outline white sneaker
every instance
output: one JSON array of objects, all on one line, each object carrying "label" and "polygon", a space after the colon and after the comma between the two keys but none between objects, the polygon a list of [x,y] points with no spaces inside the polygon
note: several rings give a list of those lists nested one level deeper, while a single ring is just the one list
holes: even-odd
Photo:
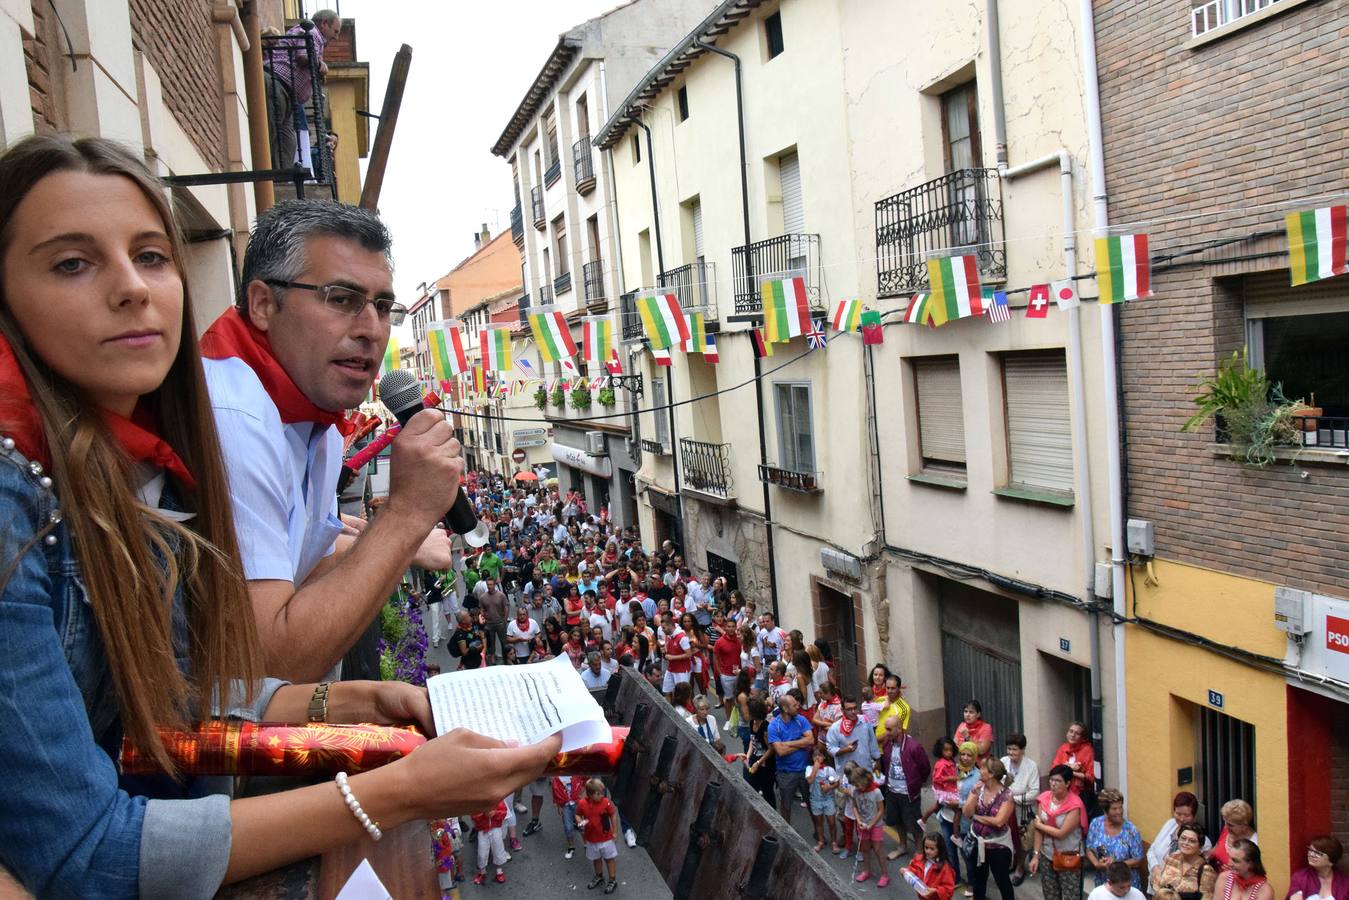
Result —
[{"label": "white sneaker", "polygon": [[529,807],[525,804],[517,802],[515,805],[515,811],[522,814],[528,812]]},{"label": "white sneaker", "polygon": [[628,847],[632,848],[636,847],[637,842],[635,832],[633,829],[629,828],[624,833],[626,843]]},{"label": "white sneaker", "polygon": [[574,858],[575,852],[574,848],[568,848],[563,855],[564,859],[570,860]]}]

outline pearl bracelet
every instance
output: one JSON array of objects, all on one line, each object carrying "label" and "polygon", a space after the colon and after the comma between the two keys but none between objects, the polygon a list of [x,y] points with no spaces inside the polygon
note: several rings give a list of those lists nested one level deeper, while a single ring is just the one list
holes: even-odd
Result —
[{"label": "pearl bracelet", "polygon": [[379,841],[382,837],[382,832],[378,824],[367,815],[354,795],[349,785],[347,773],[343,771],[337,773],[335,780],[340,793],[349,810],[374,841]]}]

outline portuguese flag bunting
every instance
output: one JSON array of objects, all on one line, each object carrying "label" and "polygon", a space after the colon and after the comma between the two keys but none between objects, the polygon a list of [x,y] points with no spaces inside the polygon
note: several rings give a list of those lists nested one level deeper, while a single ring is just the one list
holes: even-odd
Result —
[{"label": "portuguese flag bunting", "polygon": [[1106,305],[1151,296],[1150,283],[1150,262],[1148,238],[1147,234],[1132,234],[1096,238],[1095,244],[1095,261],[1100,304]]},{"label": "portuguese flag bunting", "polygon": [[688,325],[677,298],[673,293],[639,298],[637,302],[638,310],[648,340],[653,349],[666,350],[689,339]]},{"label": "portuguese flag bunting", "polygon": [[851,332],[859,329],[863,303],[859,300],[843,300],[838,304],[832,320],[832,324],[835,330],[842,332]]},{"label": "portuguese flag bunting", "polygon": [[762,300],[764,319],[764,338],[770,342],[785,342],[808,331],[810,324],[810,314],[804,277],[786,279],[765,281],[762,286]]},{"label": "portuguese flag bunting", "polygon": [[483,329],[480,333],[480,343],[483,368],[490,371],[510,371],[512,367],[511,342],[509,328],[499,328]]},{"label": "portuguese flag bunting", "polygon": [[932,316],[937,325],[959,318],[983,315],[983,309],[976,257],[973,254],[929,259],[927,263],[931,290],[929,304]]},{"label": "portuguese flag bunting", "polygon": [[1346,226],[1348,206],[1340,205],[1287,214],[1286,219],[1292,285],[1295,286],[1347,273],[1349,269],[1346,254],[1349,232]]},{"label": "portuguese flag bunting", "polygon": [[570,358],[576,355],[576,346],[562,312],[548,312],[529,315],[528,320],[543,363],[553,363],[565,358]]}]

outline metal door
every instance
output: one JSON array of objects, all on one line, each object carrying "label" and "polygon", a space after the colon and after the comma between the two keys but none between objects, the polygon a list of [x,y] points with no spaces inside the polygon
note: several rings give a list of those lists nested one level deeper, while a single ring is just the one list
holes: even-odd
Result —
[{"label": "metal door", "polygon": [[728,591],[738,589],[738,567],[736,563],[712,552],[707,551],[707,568],[714,580],[719,577],[725,578]]},{"label": "metal door", "polygon": [[972,698],[982,706],[983,718],[994,727],[994,751],[1000,750],[1002,740],[1008,733],[1023,731],[1021,676],[1020,662],[990,647],[979,645],[946,631],[942,633],[943,672],[947,735],[952,733],[962,719],[963,706]]}]

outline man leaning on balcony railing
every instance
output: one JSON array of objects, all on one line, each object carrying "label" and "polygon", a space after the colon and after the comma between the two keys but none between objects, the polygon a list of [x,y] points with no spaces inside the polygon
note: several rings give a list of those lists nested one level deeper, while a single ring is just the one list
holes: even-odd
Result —
[{"label": "man leaning on balcony railing", "polygon": [[[289,29],[281,39],[273,42],[267,53],[264,77],[269,115],[269,128],[274,168],[290,168],[296,164],[297,138],[295,123],[296,107],[302,107],[310,101],[313,91],[312,66],[303,25],[297,24]],[[339,36],[343,21],[336,11],[326,9],[313,14],[312,42],[320,78],[326,76],[327,68],[323,58],[326,44]]]}]

